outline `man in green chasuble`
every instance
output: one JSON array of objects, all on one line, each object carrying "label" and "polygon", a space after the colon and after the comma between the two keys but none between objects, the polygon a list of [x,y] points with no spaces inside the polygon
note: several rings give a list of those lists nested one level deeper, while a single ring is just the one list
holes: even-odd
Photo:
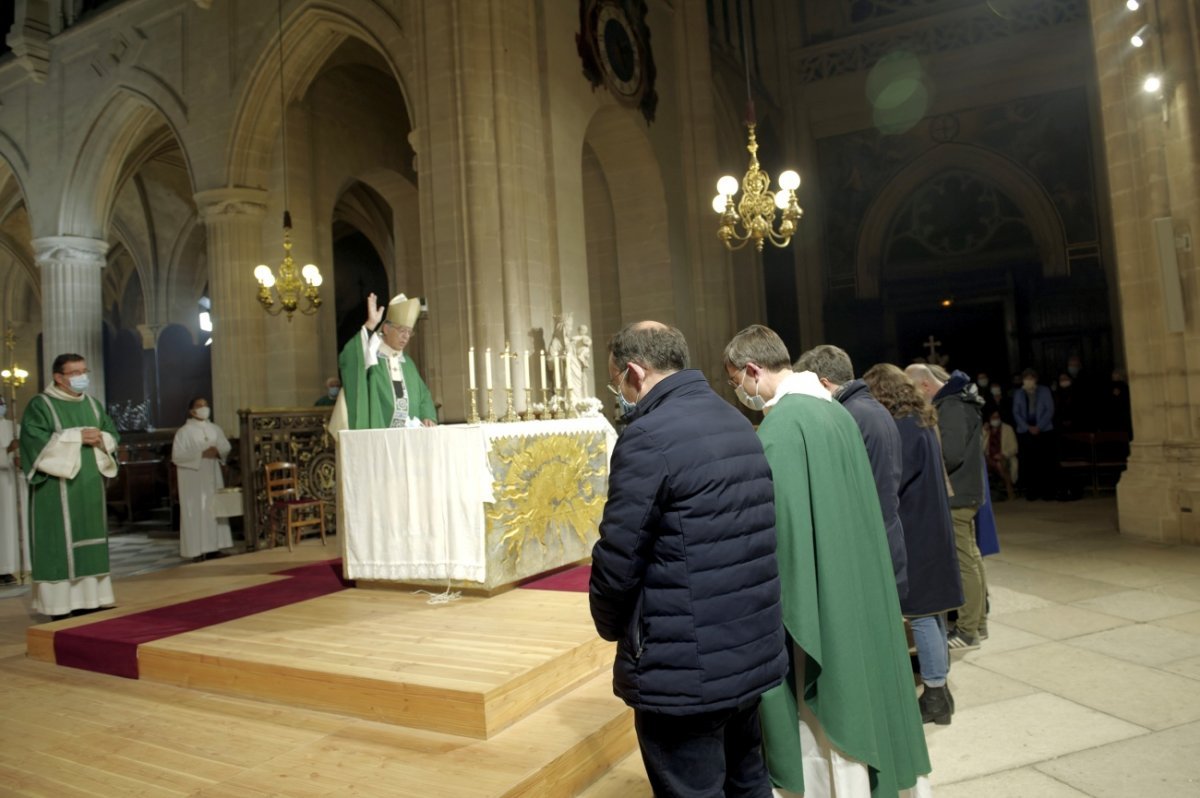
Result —
[{"label": "man in green chasuble", "polygon": [[393,298],[385,310],[378,305],[376,294],[368,295],[367,320],[359,334],[347,342],[339,357],[342,385],[329,425],[330,432],[334,434],[342,429],[360,430],[436,424],[436,410],[430,393],[412,361],[404,352],[420,312],[420,300],[400,294]]},{"label": "man in green chasuble", "polygon": [[118,437],[114,423],[97,400],[85,394],[89,384],[88,364],[81,355],[60,354],[53,363],[53,383],[26,406],[20,438],[20,459],[30,487],[29,519],[34,611],[56,618],[115,604],[110,576],[104,477],[116,476],[118,465],[115,455]]},{"label": "man in green chasuble", "polygon": [[725,369],[741,403],[766,414],[758,430],[773,475],[783,619],[791,647],[791,671],[783,684],[763,695],[760,711],[768,768],[779,795],[835,796],[839,798],[928,796],[930,766],[883,519],[865,445],[854,420],[810,372],[793,373],[788,349],[773,331],[758,324],[739,332],[725,349]]}]

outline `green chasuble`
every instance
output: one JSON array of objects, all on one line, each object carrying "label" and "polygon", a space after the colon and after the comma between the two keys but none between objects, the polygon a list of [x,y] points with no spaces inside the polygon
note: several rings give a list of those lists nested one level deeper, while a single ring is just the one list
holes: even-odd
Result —
[{"label": "green chasuble", "polygon": [[[931,772],[884,525],[869,462],[858,427],[841,404],[802,394],[783,395],[758,429],[774,478],[778,541],[777,548],[785,626],[792,641],[806,653],[803,699],[818,719],[832,745],[842,753],[869,766],[873,796],[892,796],[915,785],[918,776]],[[795,672],[762,698],[761,713],[769,771],[776,785],[795,792],[804,792]]]},{"label": "green chasuble", "polygon": [[[345,344],[339,358],[342,386],[339,398],[345,402],[347,428],[353,430],[392,427],[396,396],[386,354],[389,350],[385,345],[373,365],[366,364],[368,339],[365,329]],[[410,357],[406,356],[400,365],[408,398],[408,416],[424,420],[436,420],[436,410],[430,393]]]},{"label": "green chasuble", "polygon": [[[97,463],[96,450],[83,444],[61,443],[45,455],[44,462],[49,464],[52,453],[73,446],[78,447],[79,469],[73,478],[54,476],[34,467],[56,432],[93,426],[117,439],[118,433],[113,422],[96,400],[85,395],[82,401],[69,401],[41,393],[27,405],[22,421],[20,444],[21,464],[29,484],[29,522],[32,577],[35,582],[57,582],[107,574],[109,570],[109,553],[107,543],[107,511],[104,480]],[[115,451],[105,456],[115,465]]]}]

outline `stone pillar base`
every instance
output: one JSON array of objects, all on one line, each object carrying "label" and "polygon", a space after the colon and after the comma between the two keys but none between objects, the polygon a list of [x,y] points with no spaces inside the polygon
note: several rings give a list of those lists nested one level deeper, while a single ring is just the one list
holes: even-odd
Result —
[{"label": "stone pillar base", "polygon": [[1165,544],[1200,544],[1200,443],[1139,445],[1135,443],[1128,467],[1117,487],[1119,530],[1125,536]]}]

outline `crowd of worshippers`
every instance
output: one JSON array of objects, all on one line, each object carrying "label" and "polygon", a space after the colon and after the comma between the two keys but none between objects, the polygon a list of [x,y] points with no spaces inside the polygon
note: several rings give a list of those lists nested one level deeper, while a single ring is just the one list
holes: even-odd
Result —
[{"label": "crowd of worshippers", "polygon": [[720,397],[689,360],[688,345],[679,330],[653,321],[627,325],[609,341],[609,387],[626,422],[612,453],[607,499],[592,559],[589,606],[599,635],[616,643],[613,690],[633,708],[641,756],[655,795],[918,796],[931,795],[923,723],[950,724],[956,706],[947,683],[951,652],[978,648],[987,637],[987,585],[982,553],[998,551],[985,474],[982,399],[969,375],[926,365],[873,365],[858,379],[849,355],[835,346],[818,346],[793,361],[778,334],[759,324],[740,331],[724,348],[724,372],[745,414]]},{"label": "crowd of worshippers", "polygon": [[1049,386],[1032,367],[1013,375],[1009,390],[985,372],[978,373],[974,385],[983,401],[984,443],[989,476],[998,500],[1013,499],[1019,492],[1028,500],[1074,500],[1083,496],[1082,480],[1067,469],[1059,468],[1059,463],[1080,456],[1079,438],[1100,432],[1110,442],[1117,457],[1124,458],[1133,435],[1128,384],[1120,370],[1113,370],[1107,380],[1096,379],[1085,369],[1080,357],[1073,354]]}]

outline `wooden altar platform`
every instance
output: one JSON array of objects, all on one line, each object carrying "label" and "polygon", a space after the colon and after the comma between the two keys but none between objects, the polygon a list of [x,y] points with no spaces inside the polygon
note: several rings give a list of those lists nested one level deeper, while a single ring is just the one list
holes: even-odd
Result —
[{"label": "wooden altar platform", "polygon": [[[630,711],[611,693],[611,645],[595,636],[584,593],[517,589],[492,598],[467,597],[446,605],[429,605],[423,595],[349,588],[253,615],[140,644],[137,649],[138,680],[262,702],[268,715],[281,711],[280,705],[306,713],[330,714],[362,730],[371,740],[353,738],[269,762],[246,780],[226,783],[227,794],[311,794],[312,783],[286,785],[330,754],[339,760],[337,770],[356,785],[355,795],[574,795],[636,748]],[[118,609],[29,628],[26,638],[30,658],[55,663],[55,635],[67,629],[283,579],[277,572],[326,559],[337,549],[305,544],[292,553],[277,549],[189,565],[118,583]],[[366,777],[376,778],[384,758],[389,776],[377,791],[364,788]],[[112,685],[138,684],[116,676],[86,675]]]}]

